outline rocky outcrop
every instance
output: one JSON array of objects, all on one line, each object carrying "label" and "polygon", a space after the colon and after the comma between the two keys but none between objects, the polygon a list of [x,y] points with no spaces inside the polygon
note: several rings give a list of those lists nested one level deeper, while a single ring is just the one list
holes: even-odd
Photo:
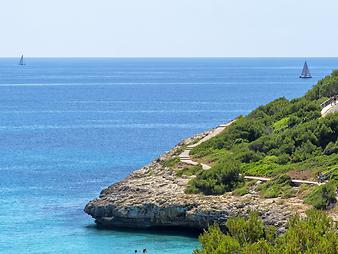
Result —
[{"label": "rocky outcrop", "polygon": [[230,193],[220,196],[210,196],[187,194],[183,193],[190,178],[176,176],[175,171],[165,166],[163,162],[174,156],[179,154],[186,145],[193,143],[207,134],[207,132],[182,142],[173,149],[148,165],[133,173],[123,180],[110,186],[102,191],[99,197],[89,202],[84,209],[87,214],[91,215],[99,226],[114,227],[147,228],[154,227],[179,227],[199,229],[203,229],[214,223],[222,225],[225,223],[228,217],[236,215],[245,216],[252,210],[258,211],[263,219],[267,224],[274,225],[282,229],[285,225],[288,218],[295,213],[303,213],[307,208],[300,199],[294,198],[284,200],[279,198],[271,199],[263,199],[255,192],[239,197],[235,196]]}]

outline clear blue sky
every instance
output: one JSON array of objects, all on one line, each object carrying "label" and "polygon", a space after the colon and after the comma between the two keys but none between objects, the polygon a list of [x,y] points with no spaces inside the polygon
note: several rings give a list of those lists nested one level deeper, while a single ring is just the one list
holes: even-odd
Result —
[{"label": "clear blue sky", "polygon": [[90,56],[125,57],[196,56],[314,56],[338,56],[338,0],[332,0],[144,0],[0,0],[0,57],[17,56],[23,53],[28,56]]}]

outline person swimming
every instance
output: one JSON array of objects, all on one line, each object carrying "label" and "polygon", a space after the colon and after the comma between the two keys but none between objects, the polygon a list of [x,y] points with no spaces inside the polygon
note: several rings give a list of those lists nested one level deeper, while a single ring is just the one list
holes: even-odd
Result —
[{"label": "person swimming", "polygon": [[[143,253],[147,253],[147,249],[145,247],[142,252]],[[135,250],[134,253],[137,253],[139,251]]]}]

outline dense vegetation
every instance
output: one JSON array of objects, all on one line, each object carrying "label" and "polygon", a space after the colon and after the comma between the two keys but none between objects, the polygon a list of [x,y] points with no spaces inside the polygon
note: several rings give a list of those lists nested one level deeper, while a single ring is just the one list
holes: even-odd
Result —
[{"label": "dense vegetation", "polygon": [[[337,176],[338,160],[338,113],[330,114],[325,117],[321,117],[321,109],[320,104],[329,97],[338,94],[338,71],[334,71],[331,75],[326,77],[310,90],[303,97],[289,101],[284,98],[280,98],[264,106],[258,108],[245,117],[240,117],[221,134],[193,149],[191,153],[196,160],[212,162],[213,166],[211,170],[204,172],[191,181],[186,191],[194,193],[199,192],[206,194],[221,194],[241,186],[242,179],[237,175],[241,173],[251,175],[276,177],[286,173],[303,172],[309,178],[316,179],[316,175],[320,172],[324,174],[329,172]],[[269,183],[262,187],[266,197],[290,193],[290,185],[284,176],[285,183]],[[337,185],[337,179],[333,179],[332,185]]]},{"label": "dense vegetation", "polygon": [[260,190],[263,197],[270,198],[274,198],[280,196],[284,198],[287,198],[292,196],[294,191],[292,187],[293,185],[291,179],[291,177],[286,175],[281,175],[277,177],[276,177],[270,181],[267,182],[263,184],[258,187],[258,190]]},{"label": "dense vegetation", "polygon": [[247,219],[241,218],[232,218],[227,221],[226,226],[226,233],[223,233],[219,226],[212,226],[199,237],[202,247],[194,251],[194,254],[276,254],[280,253],[289,254],[303,253],[308,254],[316,253],[329,254],[338,254],[338,241],[337,224],[323,213],[313,210],[307,211],[307,217],[302,219],[298,216],[291,219],[288,223],[288,229],[282,234],[277,234],[276,228],[272,226],[266,226],[256,213],[252,213]]},{"label": "dense vegetation", "polygon": [[233,161],[230,159],[228,159],[224,162],[219,163],[209,170],[204,171],[191,181],[191,183],[187,188],[186,192],[191,193],[196,193],[201,192],[207,195],[214,194],[221,194],[225,192],[233,190],[236,187],[243,183],[243,179],[239,173],[239,169],[240,165],[237,161]]},{"label": "dense vegetation", "polygon": [[336,185],[333,181],[326,184],[319,186],[315,187],[313,191],[305,198],[305,202],[314,206],[315,208],[320,209],[326,209],[336,202]]},{"label": "dense vegetation", "polygon": [[338,95],[338,85],[337,87],[338,81],[338,70],[334,70],[331,75],[326,77],[318,82],[318,84],[313,87],[314,88],[310,90],[306,93],[305,97],[309,99],[314,100],[319,99],[323,97],[330,97],[333,95]]}]

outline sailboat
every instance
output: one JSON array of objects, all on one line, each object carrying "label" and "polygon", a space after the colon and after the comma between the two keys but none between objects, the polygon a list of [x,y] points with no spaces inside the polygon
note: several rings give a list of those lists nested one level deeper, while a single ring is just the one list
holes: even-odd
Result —
[{"label": "sailboat", "polygon": [[20,60],[18,64],[22,66],[23,65],[25,65],[23,57],[23,56],[22,54]]},{"label": "sailboat", "polygon": [[312,77],[311,75],[306,61],[305,60],[304,66],[302,72],[300,76],[300,78],[312,78]]}]

